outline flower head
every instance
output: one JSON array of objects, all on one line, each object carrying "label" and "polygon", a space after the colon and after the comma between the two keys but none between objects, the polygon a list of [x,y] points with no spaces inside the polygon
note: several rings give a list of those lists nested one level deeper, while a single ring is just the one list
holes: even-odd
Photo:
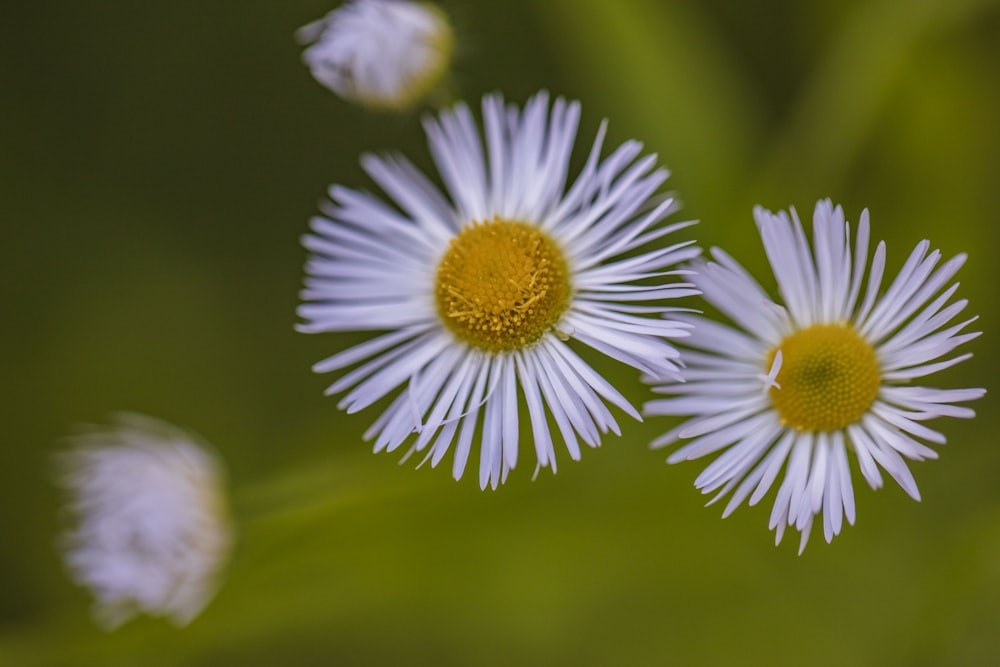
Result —
[{"label": "flower head", "polygon": [[911,385],[912,381],[966,360],[971,354],[949,356],[959,346],[980,334],[962,332],[975,318],[952,324],[968,303],[964,300],[949,302],[959,285],[945,286],[965,261],[965,254],[940,264],[941,254],[924,241],[917,246],[887,290],[879,296],[886,258],[885,244],[880,242],[868,267],[869,222],[867,210],[862,213],[852,257],[850,231],[841,208],[824,199],[815,206],[812,249],[796,215],[755,209],[755,218],[785,305],[776,304],[738,263],[721,250],[713,249],[714,262],[697,263],[695,281],[707,301],[738,325],[734,328],[699,316],[685,317],[695,328],[684,355],[686,383],[660,386],[657,391],[672,397],[648,402],[646,414],[692,416],[653,444],[664,447],[681,439],[691,439],[669,457],[670,463],[722,452],[694,482],[705,493],[717,492],[711,503],[732,492],[724,517],[750,496],[750,505],[758,503],[785,467],[769,522],[779,543],[787,525],[801,532],[800,553],[808,540],[814,517],[822,512],[825,538],[828,542],[841,531],[843,518],[854,524],[855,506],[848,452],[853,451],[863,477],[874,490],[883,485],[879,465],[911,496],[919,501],[919,491],[905,460],[937,458],[937,453],[920,441],[943,445],[945,436],[921,423],[940,416],[972,418],[974,411],[953,404],[981,398],[984,389],[938,389]]},{"label": "flower head", "polygon": [[518,462],[519,399],[527,406],[539,467],[557,467],[548,418],[553,418],[573,460],[580,457],[579,440],[596,447],[605,431],[620,432],[606,402],[640,418],[625,398],[576,354],[568,342],[573,340],[638,369],[660,376],[676,375],[678,352],[667,340],[687,333],[687,325],[661,317],[670,298],[694,293],[689,283],[667,283],[670,268],[699,254],[688,242],[650,247],[651,243],[691,223],[657,226],[676,207],[672,199],[655,194],[667,176],[651,156],[638,158],[642,145],[630,140],[604,160],[599,159],[606,127],[602,125],[581,175],[567,188],[568,166],[579,119],[579,104],[557,99],[551,106],[545,93],[535,96],[522,111],[491,95],[483,99],[486,150],[468,107],[461,105],[425,122],[430,148],[448,192],[447,198],[403,156],[364,156],[361,165],[394,202],[394,207],[369,194],[334,185],[325,217],[314,218],[304,244],[311,252],[299,314],[305,321],[300,331],[384,331],[380,335],[317,364],[313,369],[324,373],[358,365],[335,382],[327,393],[348,392],[338,406],[354,413],[394,393],[395,397],[365,436],[375,440],[375,451],[396,449],[415,434],[409,452],[422,452],[436,466],[457,438],[452,475],[461,477],[474,441],[480,444],[480,484],[496,486]]},{"label": "flower head", "polygon": [[450,67],[453,44],[452,30],[445,15],[433,4],[404,0],[351,0],[319,20],[302,27],[296,34],[300,42],[311,44],[303,53],[303,59],[319,82],[345,99],[373,108],[399,110],[412,107],[433,91]]},{"label": "flower head", "polygon": [[74,579],[95,595],[95,618],[111,630],[138,613],[166,616],[176,624],[185,625],[202,610],[216,589],[216,573],[228,555],[231,537],[220,486],[221,474],[218,462],[189,434],[163,422],[139,415],[121,414],[107,429],[96,429],[75,438],[75,447],[61,456],[61,482],[71,497],[71,510],[77,521],[65,538],[67,565]]}]

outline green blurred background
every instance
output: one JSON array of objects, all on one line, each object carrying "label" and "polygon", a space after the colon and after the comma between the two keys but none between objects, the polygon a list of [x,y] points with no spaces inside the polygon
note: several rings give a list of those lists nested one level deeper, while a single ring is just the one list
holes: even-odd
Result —
[{"label": "green blurred background", "polygon": [[[6,6],[0,28],[0,356],[0,666],[150,665],[984,665],[1000,663],[1000,421],[991,394],[977,404],[977,420],[936,422],[949,438],[939,461],[912,465],[925,500],[915,504],[894,484],[874,493],[855,476],[859,521],[828,546],[818,533],[800,558],[795,534],[777,549],[766,526],[772,497],[723,521],[691,484],[703,464],[664,465],[665,454],[645,445],[671,422],[622,423],[625,433],[574,463],[560,453],[560,471],[532,480],[528,456],[499,492],[480,492],[474,474],[456,484],[448,466],[416,471],[389,455],[373,456],[359,437],[376,413],[343,416],[322,393],[329,379],[311,374],[309,365],[358,339],[347,335],[303,336],[292,331],[304,253],[297,242],[328,183],[370,187],[356,162],[363,150],[400,150],[430,168],[418,115],[371,115],[341,101],[309,78],[292,31],[333,8],[320,0],[172,2],[38,0]],[[610,117],[610,144],[638,137],[668,165],[700,243],[723,246],[759,275],[768,275],[749,211],[756,202],[773,209],[795,205],[807,218],[819,196],[842,203],[851,221],[869,206],[876,236],[888,240],[891,269],[924,237],[948,255],[969,251],[961,290],[986,333],[969,346],[976,359],[933,378],[939,386],[992,386],[1000,365],[993,343],[998,322],[997,196],[1000,167],[1000,3],[990,0],[793,1],[663,0],[448,0],[459,43],[454,77],[467,100],[497,89],[519,104],[541,87],[583,101],[581,143],[588,144],[602,117]],[[222,590],[187,630],[142,618],[109,635],[89,622],[87,594],[66,579],[53,542],[63,519],[49,461],[73,426],[124,409],[153,415],[201,433],[226,459],[240,540]],[[600,366],[640,404],[647,396],[631,372]]]}]

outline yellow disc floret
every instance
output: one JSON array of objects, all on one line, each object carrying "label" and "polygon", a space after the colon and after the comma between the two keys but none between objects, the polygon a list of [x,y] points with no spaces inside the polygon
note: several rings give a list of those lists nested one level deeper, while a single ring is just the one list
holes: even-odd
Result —
[{"label": "yellow disc floret", "polygon": [[497,218],[483,223],[474,222],[466,226],[454,237],[437,270],[435,293],[438,312],[444,323],[460,340],[492,352],[518,349],[535,342],[554,327],[568,306],[570,297],[569,274],[563,253],[553,240],[537,227],[526,223]]},{"label": "yellow disc floret", "polygon": [[851,327],[839,324],[817,324],[790,335],[768,353],[768,368],[779,349],[782,354],[782,364],[776,379],[778,386],[770,389],[770,397],[781,418],[781,423],[803,431],[828,431],[840,429],[858,420],[869,408],[876,397],[881,381],[880,370],[873,347]]}]

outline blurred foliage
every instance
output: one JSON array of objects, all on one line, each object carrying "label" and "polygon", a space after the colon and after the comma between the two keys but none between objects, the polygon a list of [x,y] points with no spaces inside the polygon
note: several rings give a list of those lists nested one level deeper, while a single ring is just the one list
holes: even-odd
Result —
[{"label": "blurred foliage", "polygon": [[[142,3],[44,0],[8,7],[0,27],[0,305],[0,402],[0,665],[461,665],[560,664],[985,665],[1000,656],[1000,455],[991,438],[1000,425],[988,394],[975,421],[940,423],[949,438],[939,461],[913,467],[925,501],[914,504],[894,485],[875,493],[856,482],[859,519],[829,546],[817,535],[803,557],[796,557],[794,539],[776,549],[766,528],[769,501],[722,521],[691,486],[698,465],[669,466],[645,445],[669,423],[623,423],[624,435],[534,481],[525,462],[498,493],[480,492],[473,476],[455,484],[447,467],[415,471],[359,441],[373,414],[341,415],[308,366],[357,339],[347,335],[301,336],[291,330],[304,254],[296,241],[329,182],[369,188],[356,159],[365,150],[401,150],[426,169],[430,164],[417,116],[371,115],[345,104],[310,79],[291,34],[331,8],[318,0]],[[662,156],[701,244],[724,246],[760,276],[766,268],[749,212],[754,203],[810,213],[815,199],[831,195],[854,221],[869,206],[876,237],[888,239],[890,269],[923,237],[949,255],[968,250],[962,289],[986,334],[971,345],[976,360],[934,378],[941,386],[991,386],[1000,366],[992,341],[998,318],[995,193],[1000,161],[1000,3],[990,0],[763,1],[563,0],[465,3],[443,2],[459,33],[455,82],[468,101],[495,89],[519,103],[541,88],[584,101],[580,143],[588,143],[602,117],[611,118],[609,145],[634,137]],[[227,459],[241,541],[223,588],[203,615],[183,631],[147,618],[106,635],[89,622],[86,595],[65,579],[53,541],[62,520],[49,460],[73,425],[122,409],[148,413],[201,433]],[[646,394],[631,373],[602,367],[638,403]]]}]

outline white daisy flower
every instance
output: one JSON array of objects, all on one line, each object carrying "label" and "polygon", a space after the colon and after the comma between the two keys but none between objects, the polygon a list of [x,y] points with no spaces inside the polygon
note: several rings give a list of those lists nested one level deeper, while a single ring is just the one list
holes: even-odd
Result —
[{"label": "white daisy flower", "polygon": [[412,107],[434,90],[450,67],[453,45],[452,29],[444,13],[433,4],[403,0],[351,0],[329,13],[324,18],[300,28],[296,36],[301,43],[311,44],[302,55],[316,80],[345,99],[373,108],[399,110]]},{"label": "white daisy flower", "polygon": [[694,482],[705,493],[718,492],[711,502],[733,492],[723,515],[727,516],[749,496],[751,505],[758,503],[786,466],[769,521],[779,543],[787,525],[801,532],[800,553],[807,543],[814,516],[821,513],[827,542],[840,532],[844,516],[853,525],[856,509],[847,452],[853,452],[863,477],[874,490],[883,485],[879,465],[913,498],[919,500],[919,491],[905,461],[937,458],[937,453],[919,440],[943,445],[945,436],[921,423],[940,416],[973,418],[973,410],[953,404],[983,397],[984,389],[938,389],[911,385],[911,381],[962,362],[972,354],[948,355],[980,333],[961,333],[975,318],[951,324],[968,303],[965,299],[949,303],[959,284],[944,287],[966,260],[964,253],[939,265],[942,254],[923,241],[916,247],[887,291],[879,295],[886,259],[885,243],[879,242],[868,268],[869,221],[867,209],[862,213],[852,257],[849,228],[841,208],[824,199],[815,206],[812,250],[794,210],[776,215],[759,207],[753,212],[785,306],[777,305],[738,263],[718,248],[711,251],[716,262],[697,263],[695,283],[707,301],[736,324],[737,329],[699,316],[685,317],[695,328],[684,355],[686,383],[661,386],[656,391],[673,397],[648,402],[646,414],[692,416],[653,444],[667,446],[681,439],[691,439],[669,457],[671,463],[722,452]]},{"label": "white daisy flower", "polygon": [[228,555],[231,538],[221,487],[221,469],[216,459],[200,446],[194,436],[160,421],[139,415],[121,414],[107,429],[96,429],[74,438],[76,447],[60,456],[61,482],[71,497],[70,509],[77,523],[65,537],[65,560],[74,580],[90,589],[95,598],[94,618],[110,630],[139,613],[167,617],[177,625],[185,625],[201,611],[215,592],[217,571]]},{"label": "white daisy flower", "polygon": [[484,97],[485,152],[475,121],[465,104],[425,121],[430,148],[448,192],[448,199],[403,156],[363,156],[361,165],[394,202],[396,209],[369,194],[334,185],[323,217],[314,218],[304,244],[311,252],[299,314],[304,332],[367,330],[387,332],[317,364],[314,371],[329,372],[360,364],[329,387],[328,394],[348,392],[338,405],[352,414],[393,393],[398,394],[366,434],[377,450],[393,451],[416,433],[409,452],[422,452],[436,466],[457,438],[452,475],[461,478],[474,441],[480,444],[480,486],[498,486],[518,460],[519,392],[528,410],[539,467],[557,467],[548,418],[553,418],[572,459],[580,458],[579,440],[597,447],[604,432],[620,432],[606,402],[639,419],[638,411],[567,344],[572,339],[639,370],[663,376],[676,375],[678,352],[666,340],[687,334],[688,325],[662,318],[668,299],[696,293],[688,283],[666,283],[675,264],[694,258],[700,252],[689,243],[649,246],[692,222],[656,226],[676,208],[673,200],[655,193],[668,174],[655,166],[655,156],[639,157],[642,145],[630,140],[602,161],[603,123],[579,177],[567,188],[568,166],[579,119],[580,104],[559,99],[552,104],[544,92],[531,99],[522,112],[496,96]]}]

